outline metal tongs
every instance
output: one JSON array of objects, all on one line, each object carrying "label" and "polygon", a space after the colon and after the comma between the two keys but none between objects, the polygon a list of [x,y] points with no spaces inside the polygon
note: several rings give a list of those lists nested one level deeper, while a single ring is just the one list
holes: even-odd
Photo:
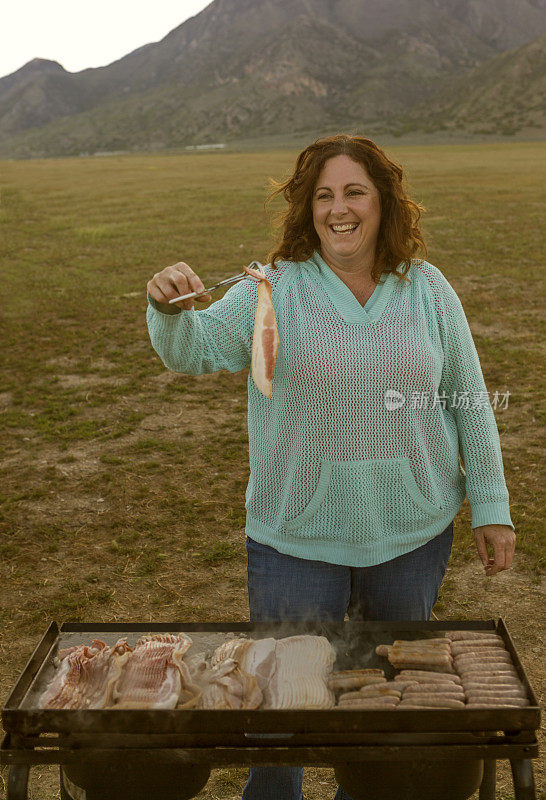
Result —
[{"label": "metal tongs", "polygon": [[[244,279],[251,277],[246,271],[242,273],[228,278],[201,292],[192,292],[169,300],[169,305],[177,302],[194,298],[211,292],[221,287],[236,283]],[[259,271],[263,271],[263,266],[259,261],[253,260],[248,266],[249,270],[251,268]]]}]

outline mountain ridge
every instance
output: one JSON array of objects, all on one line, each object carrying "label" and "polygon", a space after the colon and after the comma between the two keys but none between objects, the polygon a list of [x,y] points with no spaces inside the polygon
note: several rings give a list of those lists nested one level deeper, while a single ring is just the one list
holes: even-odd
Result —
[{"label": "mountain ridge", "polygon": [[19,157],[72,154],[112,149],[158,149],[229,138],[350,124],[377,123],[400,129],[415,122],[415,108],[423,109],[427,99],[432,105],[425,115],[431,125],[461,124],[462,116],[442,98],[442,87],[457,87],[465,75],[478,82],[483,75],[495,96],[486,64],[495,63],[497,69],[509,69],[502,59],[508,44],[517,51],[546,31],[546,0],[215,0],[208,7],[167,34],[161,41],[145,45],[106,66],[69,73],[57,62],[35,59],[0,81],[0,155]]},{"label": "mountain ridge", "polygon": [[431,107],[421,106],[417,112],[429,128],[455,129],[464,124],[466,129],[484,133],[494,133],[500,130],[505,135],[513,135],[523,128],[546,131],[546,70],[544,66],[546,47],[546,33],[537,39],[525,45],[497,56],[474,69],[467,75],[452,80],[443,93],[428,100]]}]

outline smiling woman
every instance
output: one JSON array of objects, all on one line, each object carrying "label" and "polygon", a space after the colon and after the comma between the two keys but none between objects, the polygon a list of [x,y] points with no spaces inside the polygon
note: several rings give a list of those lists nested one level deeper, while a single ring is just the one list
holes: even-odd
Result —
[{"label": "smiling woman", "polygon": [[[375,287],[372,277],[377,242],[381,219],[381,202],[379,193],[365,169],[346,155],[340,155],[329,159],[321,170],[313,196],[313,225],[320,240],[322,256],[328,265],[349,285],[362,305],[370,297]],[[363,269],[369,273],[370,281],[363,281]]]},{"label": "smiling woman", "polygon": [[[427,251],[419,226],[421,207],[407,196],[403,183],[403,169],[372,141],[364,137],[340,135],[312,143],[299,155],[293,174],[284,182],[271,181],[274,188],[269,200],[281,193],[288,204],[282,218],[283,238],[269,257],[273,265],[279,258],[303,262],[319,249],[329,266],[362,271],[364,253],[366,270],[375,285],[383,272],[395,272],[403,276],[409,269],[412,257],[420,250]],[[348,236],[347,249],[335,254],[341,235]],[[357,227],[338,227],[361,222]],[[332,245],[335,252],[329,252]]]},{"label": "smiling woman", "polygon": [[[376,620],[427,620],[435,603],[451,551],[453,520],[467,494],[478,551],[488,576],[511,566],[515,543],[496,424],[466,316],[457,295],[438,268],[413,256],[424,244],[419,228],[420,209],[403,189],[403,170],[365,137],[339,135],[312,143],[299,156],[290,179],[274,187],[287,201],[281,240],[265,270],[279,331],[279,351],[269,397],[263,396],[249,375],[248,402],[250,476],[246,494],[246,524],[249,607],[252,621],[369,619]],[[241,281],[207,309],[195,312],[192,300],[169,306],[169,300],[190,291],[203,291],[203,284],[187,263],[180,262],[157,273],[149,283],[148,323],[152,343],[168,368],[195,375],[225,369],[235,372],[250,365],[257,293],[255,281]],[[253,768],[244,791],[244,800],[301,800],[302,774],[299,768]],[[340,786],[336,800],[348,800]]]}]

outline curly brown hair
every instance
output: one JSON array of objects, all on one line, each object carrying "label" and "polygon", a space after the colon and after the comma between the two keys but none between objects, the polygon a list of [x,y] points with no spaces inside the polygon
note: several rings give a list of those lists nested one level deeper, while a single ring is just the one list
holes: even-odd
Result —
[{"label": "curly brown hair", "polygon": [[320,247],[320,241],[313,224],[312,199],[318,177],[325,163],[334,156],[345,155],[364,167],[380,194],[381,206],[381,220],[372,277],[376,283],[383,272],[396,272],[403,280],[410,267],[412,258],[420,248],[426,253],[426,246],[418,223],[424,208],[409,198],[403,185],[403,168],[390,159],[372,140],[356,135],[340,134],[320,139],[305,148],[298,157],[292,175],[283,182],[270,181],[274,189],[268,197],[268,202],[281,193],[289,206],[280,216],[280,225],[283,229],[282,239],[269,256],[270,263],[274,266],[277,260],[305,261]]}]

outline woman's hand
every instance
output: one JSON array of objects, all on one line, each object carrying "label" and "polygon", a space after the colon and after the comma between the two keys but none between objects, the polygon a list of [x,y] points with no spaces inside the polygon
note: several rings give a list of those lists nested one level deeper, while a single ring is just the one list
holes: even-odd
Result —
[{"label": "woman's hand", "polygon": [[[485,572],[487,576],[491,576],[500,571],[507,569],[511,566],[514,554],[516,537],[514,532],[511,527],[504,525],[492,524],[474,528],[473,531],[479,556],[484,566]],[[488,545],[493,549],[493,558],[489,554]]]},{"label": "woman's hand", "polygon": [[[154,275],[147,285],[147,289],[150,295],[156,302],[166,305],[167,309],[172,309],[172,305],[188,310],[193,307],[194,299],[178,302],[169,306],[169,300],[195,291],[202,292],[205,287],[197,274],[184,262],[180,262],[172,266],[167,267]],[[211,300],[210,294],[204,294],[194,298],[200,302],[207,302]]]}]

